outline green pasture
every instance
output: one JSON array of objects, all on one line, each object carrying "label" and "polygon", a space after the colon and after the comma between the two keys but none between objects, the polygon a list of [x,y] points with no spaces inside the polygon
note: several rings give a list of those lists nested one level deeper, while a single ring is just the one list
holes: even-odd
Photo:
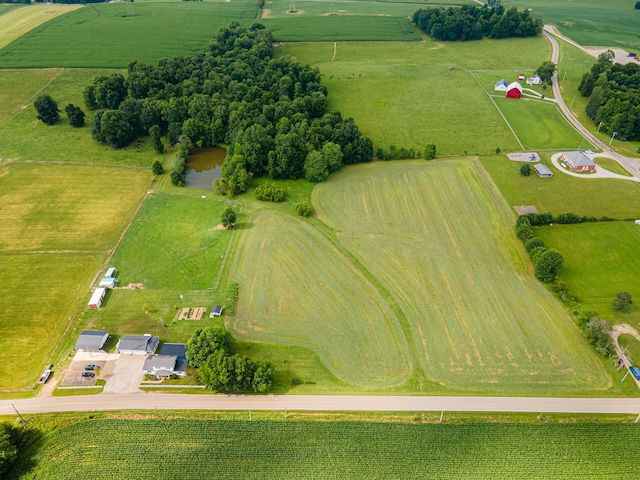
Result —
[{"label": "green pasture", "polygon": [[629,334],[623,334],[618,337],[618,343],[625,353],[625,355],[632,365],[640,365],[640,340],[634,336]]},{"label": "green pasture", "polygon": [[105,251],[113,246],[140,203],[151,180],[151,174],[148,170],[98,166],[60,165],[25,163],[13,163],[0,168],[0,201],[2,205],[3,221],[0,227],[0,251],[51,250]]},{"label": "green pasture", "polygon": [[489,98],[467,70],[472,69],[535,69],[549,56],[549,44],[542,38],[493,41],[440,43],[428,40],[423,43],[337,43],[334,60],[334,45],[329,43],[288,45],[279,46],[275,52],[296,57],[299,61],[319,68],[323,75],[323,83],[329,87],[329,106],[340,109],[345,116],[352,116],[363,133],[371,138],[376,146],[385,147],[392,145],[423,151],[426,143],[435,143],[439,155],[472,154],[487,154],[499,147],[503,150],[518,149],[518,144]]},{"label": "green pasture", "polygon": [[578,43],[587,46],[606,46],[626,49],[627,51],[638,52],[640,48],[640,39],[638,35],[638,27],[640,23],[640,10],[634,10],[635,1],[623,0],[608,0],[604,2],[600,0],[506,0],[501,3],[507,8],[515,4],[519,8],[532,8],[531,17],[540,18],[547,24],[554,24],[562,33]]},{"label": "green pasture", "polygon": [[[157,159],[162,160],[163,157],[157,154],[146,137],[126,148],[116,149],[100,144],[92,138],[89,125],[93,113],[86,109],[83,98],[83,91],[96,76],[114,73],[110,70],[80,69],[55,69],[53,70],[21,70],[19,74],[14,70],[0,70],[0,81],[7,85],[7,90],[0,93],[0,159],[11,159],[57,161],[90,164],[144,165],[149,166]],[[50,126],[39,121],[33,104],[36,96],[41,93],[49,94],[57,101],[61,112],[61,119],[56,125]],[[63,108],[70,103],[79,106],[85,111],[86,126],[79,128],[70,127]]]},{"label": "green pasture", "polygon": [[591,144],[585,139],[580,134],[565,118],[559,109],[554,104],[538,100],[531,100],[523,98],[519,100],[509,99],[505,97],[494,98],[495,103],[502,113],[526,150],[577,150],[581,145],[585,148],[592,148]]},{"label": "green pasture", "polygon": [[[43,370],[49,363],[55,363],[54,350],[69,324],[68,316],[74,317],[78,303],[88,300],[90,295],[89,287],[94,276],[106,258],[106,253],[26,253],[16,254],[0,252],[0,331],[0,347],[6,356],[0,364],[0,389],[33,387]],[[59,372],[54,364],[54,375]],[[6,228],[6,222],[2,222],[2,229]],[[27,230],[25,237],[30,236]]]},{"label": "green pasture", "polygon": [[18,9],[16,5],[0,5],[0,48],[4,47],[28,32],[42,24],[59,16],[80,8],[80,5],[45,5],[41,3],[27,6],[22,5]]},{"label": "green pasture", "polygon": [[366,389],[396,386],[403,392],[478,392],[535,394],[580,392],[607,389],[610,381],[563,309],[528,272],[528,264],[510,229],[514,219],[487,176],[474,162],[457,160],[429,163],[416,161],[380,163],[347,168],[313,190],[313,199],[320,221],[299,220],[274,212],[263,211],[250,219],[251,227],[242,235],[232,276],[240,285],[238,316],[227,321],[234,334],[243,340],[302,346],[312,349],[339,380]]},{"label": "green pasture", "polygon": [[633,175],[629,172],[621,165],[615,160],[610,158],[602,157],[595,157],[593,160],[597,165],[609,171],[617,174],[626,176],[630,177]]},{"label": "green pasture", "polygon": [[533,205],[541,212],[550,212],[556,215],[567,212],[596,217],[607,216],[620,219],[640,217],[640,184],[631,181],[615,179],[581,178],[564,174],[551,164],[550,159],[551,154],[542,152],[541,157],[542,161],[555,174],[550,178],[540,178],[534,173],[527,177],[522,176],[519,171],[523,163],[510,161],[504,154],[480,157],[480,161],[491,176],[509,206]]},{"label": "green pasture", "polygon": [[[252,24],[258,13],[257,1],[251,0],[234,0],[230,2],[221,0],[202,2],[157,2],[128,4],[124,2],[91,4],[62,16],[31,30],[0,50],[0,68],[24,67],[125,67],[133,60],[156,64],[159,59],[204,52],[211,38],[222,27],[234,21]],[[133,8],[134,16],[128,16],[129,5]]]},{"label": "green pasture", "polygon": [[329,16],[302,16],[294,18],[262,18],[258,21],[273,31],[275,41],[283,42],[373,41],[411,41],[416,42],[420,40],[418,32],[407,17],[387,16],[367,16],[363,15],[345,16],[341,15]]},{"label": "green pasture", "polygon": [[[318,479],[421,478],[435,479],[486,478],[535,479],[552,478],[637,479],[635,451],[630,446],[640,439],[639,430],[632,424],[501,424],[477,423],[454,425],[359,422],[250,421],[242,420],[200,420],[173,418],[169,419],[94,419],[63,426],[44,436],[27,449],[17,463],[14,478],[27,479],[46,478],[73,479],[80,469],[86,479],[150,477],[204,479],[211,478],[212,472],[225,472],[225,478],[264,479],[314,478]],[[158,446],[163,445],[163,462],[140,462],[140,458]]]},{"label": "green pasture", "polygon": [[[547,247],[554,248],[561,252],[564,258],[564,265],[558,277],[569,286],[571,291],[578,295],[580,302],[587,307],[595,310],[614,323],[628,323],[640,329],[640,256],[637,249],[640,244],[640,227],[630,220],[626,222],[602,222],[591,224],[569,225],[555,225],[551,227],[536,228],[536,235],[543,239]],[[612,303],[619,291],[628,291],[635,300],[628,313],[623,313],[613,310]]]},{"label": "green pasture", "polygon": [[417,10],[421,8],[462,5],[473,5],[473,0],[433,0],[409,2],[401,1],[380,1],[358,0],[331,2],[323,0],[297,0],[295,4],[296,12],[290,12],[290,0],[270,0],[266,2],[261,19],[280,18],[286,18],[294,22],[302,17],[337,16],[372,16],[379,15],[405,17],[411,17]]}]

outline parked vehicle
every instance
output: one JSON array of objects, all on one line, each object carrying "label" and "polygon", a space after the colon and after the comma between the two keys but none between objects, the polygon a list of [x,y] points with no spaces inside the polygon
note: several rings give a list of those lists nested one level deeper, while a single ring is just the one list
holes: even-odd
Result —
[{"label": "parked vehicle", "polygon": [[91,364],[87,364],[89,365],[85,365],[84,369],[88,371],[92,371],[96,369],[97,367],[98,366]]},{"label": "parked vehicle", "polygon": [[82,373],[82,377],[94,377],[95,375],[95,373],[90,371],[86,371]]},{"label": "parked vehicle", "polygon": [[47,381],[50,377],[51,373],[52,373],[50,369],[45,369],[42,374],[39,380],[39,384],[43,384],[47,382]]},{"label": "parked vehicle", "polygon": [[636,380],[640,380],[640,368],[634,366],[630,366],[629,369],[629,370],[632,375]]}]

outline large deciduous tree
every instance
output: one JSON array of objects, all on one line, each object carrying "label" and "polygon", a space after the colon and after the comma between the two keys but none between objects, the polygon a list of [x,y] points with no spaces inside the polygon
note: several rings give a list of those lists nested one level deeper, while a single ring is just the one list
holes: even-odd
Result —
[{"label": "large deciduous tree", "polygon": [[59,121],[60,117],[60,111],[58,107],[58,103],[49,95],[39,95],[33,103],[37,113],[37,118],[47,125],[53,125]]},{"label": "large deciduous tree", "polygon": [[69,120],[69,124],[76,128],[81,127],[85,124],[85,114],[80,107],[74,106],[73,104],[69,104],[65,107],[65,111]]}]

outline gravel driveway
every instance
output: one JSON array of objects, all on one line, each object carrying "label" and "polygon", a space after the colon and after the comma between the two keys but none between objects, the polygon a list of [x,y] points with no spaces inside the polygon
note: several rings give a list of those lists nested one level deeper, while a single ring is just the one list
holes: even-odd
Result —
[{"label": "gravel driveway", "polygon": [[139,386],[143,379],[144,375],[142,368],[146,357],[139,355],[120,355],[118,359],[112,362],[104,371],[101,376],[106,380],[106,384],[102,393],[140,393]]}]

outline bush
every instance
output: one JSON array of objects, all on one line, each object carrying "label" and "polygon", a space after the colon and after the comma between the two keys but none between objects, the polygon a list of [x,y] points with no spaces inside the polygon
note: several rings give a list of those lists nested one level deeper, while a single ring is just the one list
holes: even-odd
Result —
[{"label": "bush", "polygon": [[520,169],[520,174],[523,176],[530,176],[531,172],[531,166],[528,164],[523,164]]},{"label": "bush", "polygon": [[616,311],[624,312],[628,312],[629,307],[632,303],[632,297],[628,292],[622,291],[616,295],[612,305]]},{"label": "bush", "polygon": [[590,319],[598,317],[598,312],[588,309],[582,309],[578,314],[577,320],[578,324],[578,325],[582,330],[586,326]]},{"label": "bush", "polygon": [[528,221],[524,221],[517,224],[516,229],[516,234],[518,238],[524,242],[534,237],[535,235],[532,228],[530,223]]},{"label": "bush", "polygon": [[175,171],[171,173],[171,181],[174,185],[182,187],[184,185],[183,182],[183,178],[181,173],[176,171]]},{"label": "bush", "polygon": [[[638,10],[640,10],[640,1],[639,1],[635,3],[635,7],[634,8]],[[640,149],[639,148],[638,153],[640,153]]]},{"label": "bush", "polygon": [[615,349],[611,333],[612,333],[612,328],[610,323],[603,319],[594,316],[593,318],[589,319],[583,330],[584,334],[597,351],[607,358],[615,354]]},{"label": "bush", "polygon": [[434,144],[426,144],[424,152],[424,156],[426,160],[431,160],[435,158],[436,158],[436,145]]},{"label": "bush", "polygon": [[313,208],[309,202],[302,202],[296,205],[296,210],[297,214],[303,217],[309,217],[314,216],[315,212]]},{"label": "bush", "polygon": [[271,182],[267,182],[255,188],[254,194],[257,199],[264,201],[277,202],[281,202],[285,199],[286,195],[285,190],[281,187]]},{"label": "bush", "polygon": [[537,237],[533,237],[528,240],[527,240],[524,245],[525,249],[530,254],[531,250],[537,247],[545,247],[544,242],[541,238]]},{"label": "bush", "polygon": [[85,122],[85,114],[80,107],[77,107],[72,104],[68,104],[65,108],[65,112],[66,112],[70,125],[77,128],[84,126]]},{"label": "bush", "polygon": [[156,160],[153,164],[152,167],[152,172],[156,175],[160,175],[164,173],[164,169],[163,168],[162,163]]},{"label": "bush", "polygon": [[496,154],[500,154],[501,150],[499,147],[497,149],[496,147],[496,151],[495,149]]},{"label": "bush", "polygon": [[226,227],[228,227],[232,225],[236,222],[237,216],[236,212],[235,211],[231,206],[227,206],[229,207],[226,207],[222,214],[221,219],[222,224]]}]

